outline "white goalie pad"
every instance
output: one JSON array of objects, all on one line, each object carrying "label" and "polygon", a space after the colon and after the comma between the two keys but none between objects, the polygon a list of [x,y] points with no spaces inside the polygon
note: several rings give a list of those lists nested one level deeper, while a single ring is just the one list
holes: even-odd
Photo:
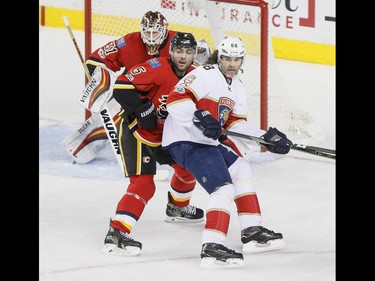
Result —
[{"label": "white goalie pad", "polygon": [[[95,113],[78,127],[73,133],[65,138],[61,143],[65,149],[72,158],[75,163],[80,164],[84,164],[89,162],[98,156],[100,152],[104,150],[109,143],[108,139],[105,135],[103,125],[100,114]],[[120,111],[121,107],[113,98],[107,103],[107,107],[111,116],[113,117]],[[101,128],[103,137],[102,139],[98,138],[99,133]]]},{"label": "white goalie pad", "polygon": [[105,106],[112,96],[113,86],[115,82],[118,75],[114,72],[108,69],[98,66],[94,71],[79,99],[79,103],[86,109],[94,113],[99,113],[103,110]]}]

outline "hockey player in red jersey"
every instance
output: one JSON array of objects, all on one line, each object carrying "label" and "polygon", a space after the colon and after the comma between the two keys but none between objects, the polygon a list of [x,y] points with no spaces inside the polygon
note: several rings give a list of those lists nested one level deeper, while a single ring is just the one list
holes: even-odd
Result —
[{"label": "hockey player in red jersey", "polygon": [[[130,33],[116,40],[110,42],[94,51],[86,62],[91,75],[97,67],[102,67],[110,71],[116,72],[122,69],[125,75],[134,66],[143,63],[147,60],[159,57],[170,57],[170,44],[173,37],[178,31],[168,30],[168,21],[159,11],[148,11],[143,16],[140,23],[141,31]],[[168,192],[167,196],[168,200],[166,210],[167,216],[166,220],[172,222],[198,222],[203,220],[203,214],[200,209],[189,205],[188,197],[181,198],[178,194],[180,186],[178,184],[174,186],[176,194],[173,196]],[[91,142],[107,139],[103,126],[99,127],[95,126],[93,132],[88,134],[83,143],[79,147],[80,150],[85,146],[95,145]],[[198,211],[194,217],[185,214],[185,210]],[[121,119],[118,112],[114,117],[117,128]],[[167,82],[164,86],[166,95],[174,85],[171,86]],[[148,132],[150,139],[155,134],[161,133],[161,128],[159,131],[155,130]],[[110,102],[115,108],[122,109],[113,98]],[[208,45],[207,43],[201,47],[209,54],[210,50],[206,50]],[[171,204],[175,206],[174,211],[173,215],[170,211]],[[162,114],[161,108],[157,114]],[[119,79],[121,80],[123,76],[120,74]],[[74,147],[73,152],[79,149]],[[173,82],[177,83],[177,78]],[[87,127],[85,131],[90,131]],[[158,134],[155,138],[160,138]],[[144,134],[143,130],[140,134]]]},{"label": "hockey player in red jersey", "polygon": [[[113,40],[98,48],[91,54],[85,63],[91,76],[97,67],[101,67],[111,72],[116,76],[120,73],[125,73],[134,66],[154,57],[169,57],[169,48],[170,42],[176,31],[168,29],[168,20],[158,11],[148,11],[142,17],[140,23],[140,31],[133,32],[125,35],[117,40]],[[90,122],[84,122],[90,126],[82,130],[78,129],[79,133],[73,132],[73,135],[67,137],[64,143],[65,149],[69,152],[74,152],[74,161],[80,164],[84,164],[94,159],[99,152],[102,151],[109,142],[104,142],[108,139],[106,132],[97,115],[92,115]],[[120,120],[118,114],[121,107],[112,98],[107,105],[111,112],[115,112],[112,117],[117,128]],[[76,135],[78,135],[78,141]]]},{"label": "hockey player in red jersey", "polygon": [[106,253],[115,253],[125,255],[137,255],[141,253],[142,246],[141,242],[133,240],[130,236],[133,227],[140,218],[147,203],[153,196],[156,188],[153,178],[156,172],[156,163],[169,165],[175,170],[171,182],[172,189],[168,196],[170,201],[167,207],[167,221],[173,221],[177,219],[186,219],[190,221],[203,221],[203,210],[190,206],[189,201],[196,183],[194,177],[172,159],[167,151],[161,149],[162,136],[164,121],[167,116],[166,105],[166,100],[170,91],[183,76],[194,68],[192,64],[196,54],[197,44],[193,35],[189,33],[177,32],[172,39],[170,46],[170,58],[164,57],[151,59],[130,69],[128,73],[118,77],[113,88],[113,96],[123,109],[120,115],[122,117],[118,133],[125,174],[130,178],[130,182],[124,195],[118,203],[115,216],[111,222],[110,228],[105,239],[105,246],[103,250]]},{"label": "hockey player in red jersey", "polygon": [[[86,62],[91,77],[99,67],[105,69],[110,72],[110,77],[117,77],[121,72],[126,73],[131,67],[154,57],[169,57],[169,48],[171,39],[176,32],[168,29],[168,21],[159,11],[148,11],[143,16],[140,22],[140,31],[130,33],[116,40],[111,41],[97,49],[91,54]],[[75,163],[82,164],[88,163],[96,157],[106,146],[109,143],[106,131],[102,124],[100,114],[92,114],[80,127],[62,141],[63,146],[73,159]],[[198,50],[195,64],[201,64],[209,56],[211,52],[209,44],[204,39],[197,41]],[[120,108],[119,104],[110,98],[112,93],[108,93],[109,100],[106,106],[112,117],[115,125],[118,126],[120,119],[118,115]]]},{"label": "hockey player in red jersey", "polygon": [[169,57],[169,48],[170,42],[176,31],[170,30],[168,28],[168,21],[159,11],[149,11],[143,15],[140,24],[141,30],[138,32],[132,32],[116,40],[111,41],[94,51],[85,62],[91,74],[97,66],[104,66],[113,71],[116,72],[124,68],[124,72],[126,72],[131,68],[136,65],[154,57]]},{"label": "hockey player in red jersey", "polygon": [[[244,253],[249,253],[273,250],[282,248],[285,244],[281,233],[276,233],[262,226],[262,217],[257,195],[252,183],[252,170],[249,162],[230,151],[220,144],[222,128],[241,133],[258,136],[275,143],[266,147],[273,153],[285,154],[289,152],[292,143],[286,136],[275,128],[271,128],[266,132],[258,128],[247,120],[247,96],[244,85],[237,76],[245,57],[245,48],[241,38],[226,36],[205,65],[198,67],[184,76],[167,97],[167,109],[169,113],[165,122],[162,143],[163,148],[168,150],[176,162],[191,172],[198,182],[210,195],[206,211],[206,223],[202,236],[201,267],[210,267],[220,264],[227,267],[244,265],[243,254],[230,249],[224,246],[229,226],[231,202],[235,201],[241,230],[241,239]],[[255,144],[249,141],[249,145]]]}]

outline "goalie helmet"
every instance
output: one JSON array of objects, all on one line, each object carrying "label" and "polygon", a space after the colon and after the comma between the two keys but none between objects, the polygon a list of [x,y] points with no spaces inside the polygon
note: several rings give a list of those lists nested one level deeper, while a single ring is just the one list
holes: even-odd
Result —
[{"label": "goalie helmet", "polygon": [[164,16],[160,12],[156,11],[149,11],[144,14],[142,18],[140,23],[141,31],[140,30],[142,40],[146,46],[148,55],[153,55],[157,54],[160,46],[167,37],[168,29],[168,22]]},{"label": "goalie helmet", "polygon": [[172,53],[175,48],[190,48],[194,50],[196,53],[197,47],[197,43],[194,36],[190,33],[182,32],[176,32],[171,41],[169,49],[169,52]]},{"label": "goalie helmet", "polygon": [[195,59],[195,61],[199,63],[199,64],[203,64],[206,62],[207,58],[211,56],[212,54],[210,46],[204,39],[202,39],[197,41],[197,55]]},{"label": "goalie helmet", "polygon": [[225,36],[223,40],[221,42],[218,47],[218,60],[219,58],[220,60],[221,56],[233,57],[244,57],[246,52],[243,42],[239,37],[235,37]]}]

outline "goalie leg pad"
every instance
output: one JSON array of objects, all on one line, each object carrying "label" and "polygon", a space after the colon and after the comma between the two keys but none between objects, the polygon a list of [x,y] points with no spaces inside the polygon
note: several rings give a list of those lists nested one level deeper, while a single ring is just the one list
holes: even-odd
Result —
[{"label": "goalie leg pad", "polygon": [[[106,147],[109,142],[102,123],[100,114],[94,114],[83,123],[70,135],[65,138],[61,143],[70,156],[71,156],[75,163],[84,164],[89,162],[97,157]],[[120,105],[113,99],[107,103],[107,107],[111,115],[115,121],[116,127],[119,122],[120,118],[117,113],[121,110]]]}]

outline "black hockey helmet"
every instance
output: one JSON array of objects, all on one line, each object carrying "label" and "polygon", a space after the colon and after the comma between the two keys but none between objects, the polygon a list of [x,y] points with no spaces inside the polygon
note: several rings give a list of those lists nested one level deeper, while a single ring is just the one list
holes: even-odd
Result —
[{"label": "black hockey helmet", "polygon": [[190,48],[194,50],[196,53],[197,47],[197,43],[194,37],[191,33],[183,32],[177,32],[173,37],[171,40],[170,47],[169,49],[170,53],[176,48]]}]

